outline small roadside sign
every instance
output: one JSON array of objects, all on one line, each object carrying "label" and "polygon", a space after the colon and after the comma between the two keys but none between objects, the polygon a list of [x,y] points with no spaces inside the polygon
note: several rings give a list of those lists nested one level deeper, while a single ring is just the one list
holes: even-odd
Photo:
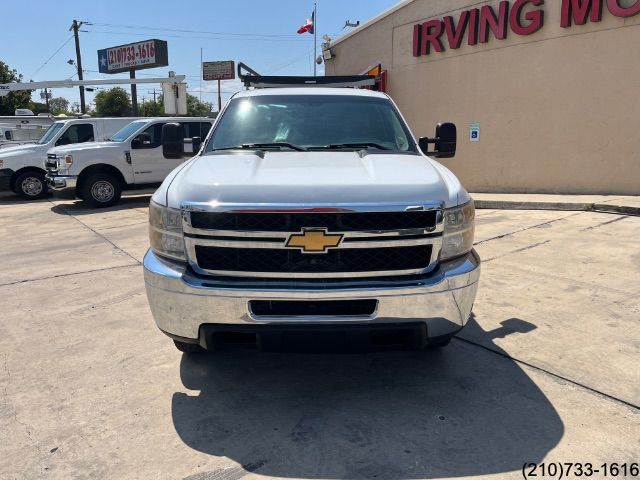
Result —
[{"label": "small roadside sign", "polygon": [[469,126],[469,140],[472,142],[479,142],[480,138],[480,123],[476,122],[474,123],[470,123]]},{"label": "small roadside sign", "polygon": [[203,62],[203,80],[207,81],[210,80],[231,80],[235,79],[235,62],[231,60],[232,61],[223,61]]}]

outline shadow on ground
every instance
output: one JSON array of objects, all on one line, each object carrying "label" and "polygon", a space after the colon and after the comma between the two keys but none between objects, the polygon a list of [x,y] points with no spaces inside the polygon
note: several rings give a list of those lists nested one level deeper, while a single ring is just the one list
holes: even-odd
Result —
[{"label": "shadow on ground", "polygon": [[72,203],[59,204],[51,207],[51,211],[58,214],[65,215],[71,214],[75,216],[86,215],[104,212],[108,212],[131,209],[132,208],[144,208],[148,207],[152,194],[148,195],[138,195],[130,197],[122,197],[118,203],[118,204],[111,207],[99,208],[93,208],[89,206],[81,200],[76,200]]},{"label": "shadow on ground", "polygon": [[0,206],[7,205],[18,205],[34,203],[45,203],[50,201],[52,197],[49,193],[44,198],[40,199],[25,199],[12,192],[0,192]]},{"label": "shadow on ground", "polygon": [[[269,476],[311,478],[387,479],[474,476],[520,470],[524,462],[539,462],[560,441],[564,430],[562,422],[550,402],[516,362],[455,339],[450,346],[439,352],[400,352],[334,355],[266,353],[250,351],[230,351],[193,357],[183,356],[180,370],[182,382],[187,389],[200,391],[199,395],[176,392],[172,400],[173,421],[177,432],[186,445],[199,451],[218,456],[225,456],[243,465],[246,470]],[[499,337],[514,331],[526,332],[536,327],[519,319],[509,319],[497,330],[484,334]],[[467,328],[482,331],[472,317]]]}]

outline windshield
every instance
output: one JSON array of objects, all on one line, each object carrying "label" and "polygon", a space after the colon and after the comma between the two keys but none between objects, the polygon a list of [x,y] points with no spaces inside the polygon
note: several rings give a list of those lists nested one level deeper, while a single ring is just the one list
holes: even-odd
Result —
[{"label": "windshield", "polygon": [[406,152],[416,152],[416,147],[407,128],[391,102],[385,98],[343,95],[262,95],[233,99],[220,120],[207,145],[206,152],[223,149],[249,147],[294,150],[308,149],[315,150],[333,150],[365,148]]},{"label": "windshield", "polygon": [[37,143],[42,145],[47,143],[53,139],[61,128],[64,126],[64,122],[54,122],[46,131]]},{"label": "windshield", "polygon": [[114,135],[110,137],[109,141],[119,142],[123,142],[142,127],[148,123],[147,121],[135,121],[125,126],[117,132]]}]

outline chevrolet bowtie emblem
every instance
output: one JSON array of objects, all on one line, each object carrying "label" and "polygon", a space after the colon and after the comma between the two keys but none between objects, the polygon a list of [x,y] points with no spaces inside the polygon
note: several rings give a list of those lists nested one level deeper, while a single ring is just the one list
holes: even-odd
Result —
[{"label": "chevrolet bowtie emblem", "polygon": [[301,233],[296,233],[289,236],[285,246],[291,248],[298,248],[304,253],[326,253],[328,248],[336,248],[341,242],[344,235],[338,234],[328,234],[326,229],[311,229],[307,230],[303,229]]}]

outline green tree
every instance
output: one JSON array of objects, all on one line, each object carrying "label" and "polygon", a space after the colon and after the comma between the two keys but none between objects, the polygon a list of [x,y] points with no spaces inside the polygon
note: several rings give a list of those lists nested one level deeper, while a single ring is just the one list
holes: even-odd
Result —
[{"label": "green tree", "polygon": [[58,115],[64,113],[69,113],[69,100],[63,97],[56,97],[49,100],[50,113],[54,115]]},{"label": "green tree", "polygon": [[[200,102],[196,96],[187,93],[187,116],[196,117],[205,117],[209,115],[211,111],[211,103]],[[150,101],[139,107],[140,115],[147,117],[152,117],[165,116],[163,96],[159,96],[156,102]]]},{"label": "green tree", "polygon": [[[32,90],[25,90],[21,91],[14,91],[5,96],[0,97],[0,115],[14,115],[15,110],[19,108],[29,108],[31,101],[31,96]],[[0,83],[22,82],[23,76],[14,69],[12,69],[4,62],[0,61]]]},{"label": "green tree", "polygon": [[47,107],[45,103],[39,102],[35,102],[31,101],[28,108],[35,114],[33,115],[37,115],[41,113],[49,113],[49,109]]},{"label": "green tree", "polygon": [[211,104],[209,103],[202,102],[195,96],[187,93],[187,116],[198,117],[206,117],[211,111]]},{"label": "green tree", "polygon": [[118,117],[130,115],[132,107],[128,93],[123,88],[115,87],[108,90],[103,90],[96,94],[94,99],[96,116],[103,117]]},{"label": "green tree", "polygon": [[164,115],[164,108],[163,97],[159,96],[156,102],[152,101],[146,102],[139,107],[140,115],[146,117],[158,117]]}]

